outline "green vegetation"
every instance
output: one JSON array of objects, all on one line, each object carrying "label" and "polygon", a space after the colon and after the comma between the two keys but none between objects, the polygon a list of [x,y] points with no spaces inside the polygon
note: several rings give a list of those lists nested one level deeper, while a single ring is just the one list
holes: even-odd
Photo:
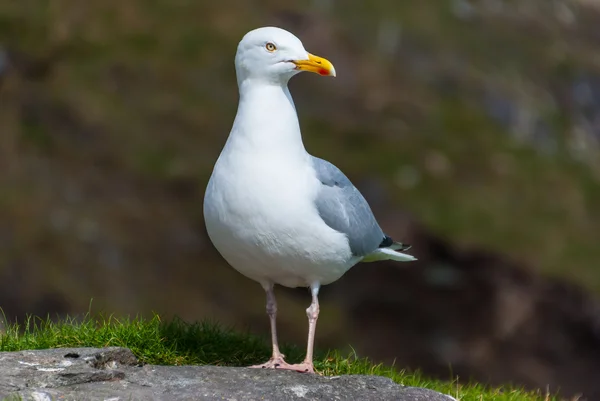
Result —
[{"label": "green vegetation", "polygon": [[[151,319],[118,319],[113,317],[92,319],[88,316],[78,320],[69,318],[61,322],[54,322],[50,319],[29,318],[22,324],[8,325],[4,334],[0,334],[0,351],[12,351],[61,347],[100,347],[117,346],[130,348],[142,363],[167,365],[208,364],[231,366],[245,366],[264,361],[270,354],[269,344],[261,338],[222,327],[213,322],[206,322],[190,324],[178,319],[166,322],[156,315]],[[423,387],[449,394],[462,401],[494,400],[499,401],[550,401],[558,398],[535,392],[529,392],[516,388],[491,388],[474,383],[459,383],[456,377],[449,381],[439,381],[426,378],[417,372],[410,372],[372,363],[355,355],[344,356],[334,350],[327,353],[318,353],[315,361],[316,369],[325,375],[356,374],[369,374],[386,376],[403,385]],[[304,351],[296,347],[284,346],[283,351],[291,362],[300,361]]]}]

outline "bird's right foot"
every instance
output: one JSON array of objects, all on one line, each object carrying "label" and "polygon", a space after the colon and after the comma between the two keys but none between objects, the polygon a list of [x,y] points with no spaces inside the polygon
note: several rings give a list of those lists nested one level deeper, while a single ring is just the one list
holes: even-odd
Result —
[{"label": "bird's right foot", "polygon": [[290,364],[284,361],[285,360],[281,357],[277,358],[272,358],[264,364],[250,366],[250,368],[274,369],[281,370],[288,370],[295,371],[301,373],[316,373],[312,364],[310,363],[304,362],[300,364]]},{"label": "bird's right foot", "polygon": [[273,357],[268,361],[265,363],[257,365],[253,365],[249,367],[251,368],[272,369],[278,369],[289,370],[292,365],[288,364],[283,358],[283,356],[279,356],[281,357]]}]

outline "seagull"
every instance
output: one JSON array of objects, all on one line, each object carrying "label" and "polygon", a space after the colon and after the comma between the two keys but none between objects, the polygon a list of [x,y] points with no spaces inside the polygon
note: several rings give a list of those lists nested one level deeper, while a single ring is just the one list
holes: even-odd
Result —
[{"label": "seagull", "polygon": [[[335,68],[328,60],[308,53],[299,39],[288,31],[274,27],[263,27],[248,32],[239,43],[235,59],[235,67],[239,92],[239,104],[230,134],[216,162],[206,190],[203,208],[206,228],[210,239],[223,258],[240,273],[260,284],[266,292],[266,311],[270,320],[272,343],[272,357],[265,363],[251,367],[283,369],[314,373],[313,356],[314,339],[319,310],[318,294],[321,286],[334,282],[357,263],[383,260],[406,261],[417,260],[404,252],[411,246],[393,240],[382,231],[364,197],[344,174],[330,162],[310,155],[304,147],[296,109],[287,85],[291,78],[304,70],[324,76],[336,76]],[[277,304],[274,293],[274,284],[292,288],[305,287],[310,289],[312,301],[306,311],[309,324],[306,358],[301,364],[288,364],[279,349],[276,327]]]}]

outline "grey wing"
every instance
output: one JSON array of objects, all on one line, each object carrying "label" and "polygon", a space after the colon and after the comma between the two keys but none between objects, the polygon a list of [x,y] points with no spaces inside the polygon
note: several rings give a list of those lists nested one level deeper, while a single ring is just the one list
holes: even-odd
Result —
[{"label": "grey wing", "polygon": [[393,241],[383,233],[374,216],[368,203],[359,191],[343,173],[331,163],[319,158],[312,157],[313,165],[321,185],[316,201],[317,209],[321,217],[328,226],[347,235],[353,256],[365,256],[381,246],[390,246]]}]

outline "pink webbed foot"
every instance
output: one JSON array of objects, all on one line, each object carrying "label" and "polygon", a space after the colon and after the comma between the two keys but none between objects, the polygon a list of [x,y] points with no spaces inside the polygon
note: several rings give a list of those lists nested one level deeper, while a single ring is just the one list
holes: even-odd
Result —
[{"label": "pink webbed foot", "polygon": [[314,370],[314,366],[312,363],[305,362],[298,364],[294,364],[288,365],[287,369],[296,371],[302,373],[319,373]]},{"label": "pink webbed foot", "polygon": [[271,369],[286,369],[286,367],[291,366],[286,362],[284,361],[283,356],[284,355],[277,357],[273,357],[266,362],[266,363],[255,365],[250,366],[250,368]]},{"label": "pink webbed foot", "polygon": [[289,364],[282,358],[272,358],[264,364],[254,365],[250,366],[250,368],[272,369],[283,370],[289,370],[296,371],[302,373],[315,373],[315,371],[312,363],[310,364],[305,362],[300,364]]}]

